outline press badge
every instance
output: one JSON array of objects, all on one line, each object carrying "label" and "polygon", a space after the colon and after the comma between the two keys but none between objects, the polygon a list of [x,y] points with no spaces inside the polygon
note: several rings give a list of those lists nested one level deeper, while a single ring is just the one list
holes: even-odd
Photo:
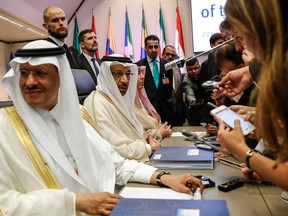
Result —
[{"label": "press badge", "polygon": [[167,78],[165,74],[164,74],[162,79],[162,83],[165,84],[169,84],[170,82],[168,76]]}]

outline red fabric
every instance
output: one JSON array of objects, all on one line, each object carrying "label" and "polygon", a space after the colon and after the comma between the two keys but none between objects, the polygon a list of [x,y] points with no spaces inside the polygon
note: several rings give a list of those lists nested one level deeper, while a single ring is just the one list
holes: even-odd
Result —
[{"label": "red fabric", "polygon": [[[92,30],[95,34],[97,37],[96,28],[95,19],[93,13],[92,16],[92,27],[91,28]],[[96,59],[97,58],[99,58],[99,55],[98,48],[95,52]]]}]

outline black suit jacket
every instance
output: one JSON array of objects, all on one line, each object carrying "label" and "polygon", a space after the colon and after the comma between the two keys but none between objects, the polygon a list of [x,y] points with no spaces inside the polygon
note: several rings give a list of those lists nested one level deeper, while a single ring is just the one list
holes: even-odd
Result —
[{"label": "black suit jacket", "polygon": [[[80,61],[77,56],[74,56],[72,52],[68,49],[69,50],[65,49],[66,53],[66,56],[69,62],[70,66],[70,68],[79,69],[81,69]],[[58,46],[58,45],[52,38],[48,37],[47,39],[46,37],[46,40]]]},{"label": "black suit jacket", "polygon": [[[91,67],[91,66],[87,59],[83,54],[83,53],[79,55],[79,58],[83,68],[84,69],[88,71],[96,85],[97,85],[97,78],[95,74],[95,73]],[[96,60],[99,65],[101,64],[101,60],[97,58],[96,59]]]},{"label": "black suit jacket", "polygon": [[[147,58],[146,58],[139,60],[139,63],[146,66],[146,73],[144,82],[144,86],[147,93],[148,97],[152,104],[153,105],[160,116],[162,122],[168,121],[169,124],[173,126],[175,125],[175,114],[173,106],[172,96],[173,84],[173,71],[171,70],[166,71],[164,67],[165,63],[169,62],[161,58],[160,59],[160,74],[159,79],[160,77],[158,89],[156,87],[154,80],[153,73],[150,68]],[[163,83],[163,79],[165,79],[166,78],[170,81],[167,83]]]}]

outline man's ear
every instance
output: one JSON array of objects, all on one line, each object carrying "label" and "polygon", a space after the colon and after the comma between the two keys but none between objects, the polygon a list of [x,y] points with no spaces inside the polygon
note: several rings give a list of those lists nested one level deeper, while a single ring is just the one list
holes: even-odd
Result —
[{"label": "man's ear", "polygon": [[48,24],[47,23],[43,23],[42,25],[46,30],[50,29],[48,27]]},{"label": "man's ear", "polygon": [[83,49],[85,48],[84,42],[80,42],[79,44],[82,50]]}]

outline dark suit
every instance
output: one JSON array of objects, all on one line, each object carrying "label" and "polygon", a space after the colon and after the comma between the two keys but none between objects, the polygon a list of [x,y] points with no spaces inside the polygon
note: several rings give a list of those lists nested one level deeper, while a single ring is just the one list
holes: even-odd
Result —
[{"label": "dark suit", "polygon": [[[147,93],[149,99],[156,110],[160,116],[162,122],[168,121],[170,125],[174,126],[176,121],[172,98],[173,82],[173,71],[171,70],[166,71],[163,65],[169,61],[163,60],[165,59],[160,58],[160,67],[159,69],[160,73],[158,90],[156,87],[154,80],[147,58],[142,59],[138,62],[142,65],[146,66],[146,73],[144,82],[144,86]],[[163,79],[164,77],[168,78],[169,82],[165,84],[163,83]]]},{"label": "dark suit", "polygon": [[[96,85],[97,85],[97,78],[94,71],[91,66],[87,59],[84,55],[83,53],[79,55],[79,58],[81,62],[83,69],[87,70],[91,76]],[[99,65],[101,64],[101,60],[97,58],[96,59],[96,60]]]},{"label": "dark suit", "polygon": [[[64,47],[66,52],[66,56],[69,62],[70,66],[70,68],[78,69],[81,68],[80,62],[77,56],[74,56],[68,48],[67,46],[66,48],[63,46]],[[46,37],[46,40],[58,46],[58,45],[52,38],[48,37],[47,39]]]}]

